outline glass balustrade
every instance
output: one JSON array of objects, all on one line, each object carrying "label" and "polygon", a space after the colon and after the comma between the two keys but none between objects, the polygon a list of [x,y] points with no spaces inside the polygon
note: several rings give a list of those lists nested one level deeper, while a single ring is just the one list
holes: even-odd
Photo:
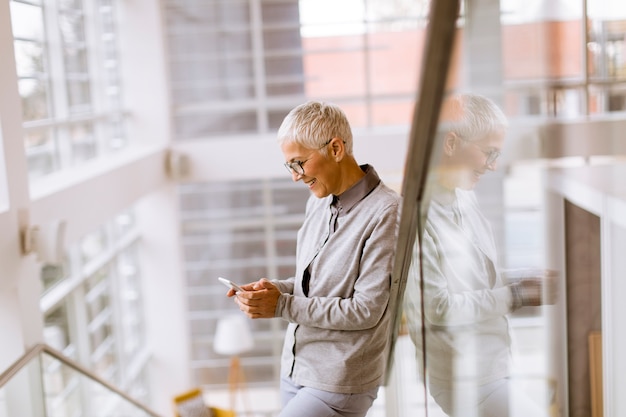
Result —
[{"label": "glass balustrade", "polygon": [[158,417],[158,415],[105,381],[98,378],[85,369],[51,349],[43,345],[38,345],[17,361],[15,365],[0,376],[0,417],[22,416],[27,417]]}]

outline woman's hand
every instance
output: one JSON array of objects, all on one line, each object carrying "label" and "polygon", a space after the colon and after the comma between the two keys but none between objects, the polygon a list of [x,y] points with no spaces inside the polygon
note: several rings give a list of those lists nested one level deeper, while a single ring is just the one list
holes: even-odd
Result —
[{"label": "woman's hand", "polygon": [[[245,291],[236,293],[235,302],[237,303],[241,311],[251,318],[271,318],[275,317],[275,312],[278,299],[281,293],[277,287],[265,278],[256,282],[242,286]],[[232,297],[235,293],[232,289],[226,294]]]}]

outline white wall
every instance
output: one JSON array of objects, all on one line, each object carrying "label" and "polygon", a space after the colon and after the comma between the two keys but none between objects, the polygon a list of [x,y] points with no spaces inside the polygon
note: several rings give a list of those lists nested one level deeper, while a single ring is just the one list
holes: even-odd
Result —
[{"label": "white wall", "polygon": [[25,347],[36,342],[41,334],[41,321],[38,316],[38,301],[23,292],[36,288],[38,278],[36,274],[32,257],[21,256],[20,229],[27,224],[26,215],[29,207],[28,186],[26,175],[26,166],[21,129],[21,106],[17,86],[8,2],[1,2],[0,7],[0,77],[0,138],[2,142],[4,159],[0,161],[0,168],[7,170],[0,176],[1,197],[6,204],[0,204],[0,336],[0,369],[4,369],[25,351]]},{"label": "white wall", "polygon": [[136,207],[136,211],[142,232],[141,254],[143,261],[141,268],[142,287],[147,317],[147,343],[152,354],[151,363],[149,367],[149,381],[153,399],[149,406],[165,415],[171,414],[174,397],[192,388],[192,382],[189,370],[189,343],[186,312],[186,289],[182,258],[182,246],[180,242],[178,205],[174,185],[169,184],[142,199]]},{"label": "white wall", "polygon": [[[171,144],[174,150],[188,158],[189,172],[184,181],[222,181],[282,177],[289,176],[283,165],[285,161],[274,136],[261,137],[255,136],[220,140],[192,141]],[[408,128],[404,130],[385,130],[373,132],[354,132],[354,156],[360,164],[367,163],[373,165],[383,180],[391,186],[401,181],[406,154],[409,133]]]}]

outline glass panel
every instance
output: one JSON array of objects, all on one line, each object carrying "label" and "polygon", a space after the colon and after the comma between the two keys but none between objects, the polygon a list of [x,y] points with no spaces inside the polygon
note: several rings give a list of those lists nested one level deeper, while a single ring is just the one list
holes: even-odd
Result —
[{"label": "glass panel", "polygon": [[596,79],[624,79],[626,75],[626,54],[625,50],[626,34],[626,9],[616,1],[606,0],[591,0],[587,2],[588,12],[590,18],[587,26],[589,41],[587,45],[590,63],[590,76]]},{"label": "glass panel", "polygon": [[100,5],[99,9],[101,20],[101,30],[103,34],[112,34],[116,32],[116,28],[115,17],[113,11],[115,10],[110,6],[112,6],[110,1],[99,1]]},{"label": "glass panel", "polygon": [[137,400],[143,404],[150,404],[150,397],[148,388],[150,385],[151,379],[150,381],[149,376],[150,370],[145,366],[136,376],[129,381],[130,387],[127,392],[131,397]]},{"label": "glass panel", "polygon": [[[82,6],[80,1],[66,3],[64,6],[69,8],[70,13],[59,13],[59,26],[63,43],[63,56],[67,80],[66,85],[70,113],[90,111],[91,99],[91,88],[88,71],[88,59],[85,44],[85,35],[84,18],[80,10]],[[74,159],[83,160],[91,158],[95,153],[95,149],[90,149],[87,156],[82,151],[76,152],[76,134],[77,128],[73,127],[70,138],[73,143]],[[82,142],[80,137],[85,135],[78,133],[78,141]]]},{"label": "glass panel", "polygon": [[124,116],[121,112],[124,106],[123,99],[123,89],[121,84],[120,65],[118,50],[119,37],[117,32],[114,3],[113,1],[100,1],[98,9],[100,21],[98,38],[102,41],[101,52],[102,93],[104,97],[102,101],[104,109],[114,112],[111,116],[99,123],[98,128],[99,136],[105,138],[104,143],[108,146],[100,151],[115,151],[125,147],[128,143],[128,138],[126,134]]},{"label": "glass panel", "polygon": [[241,111],[231,112],[224,110],[220,110],[216,108],[215,111],[220,113],[180,115],[176,117],[176,134],[179,139],[195,139],[202,138],[209,133],[216,135],[237,132],[247,132],[256,130],[257,124],[256,114],[252,111]]},{"label": "glass panel", "polygon": [[48,415],[61,417],[71,415],[110,416],[148,416],[148,414],[84,375],[70,368],[54,358],[44,355],[43,359],[44,379],[44,388],[46,392]]},{"label": "glass panel", "polygon": [[14,43],[17,72],[19,76],[35,75],[35,74],[44,72],[44,51],[43,47],[40,43],[29,41],[16,40]]},{"label": "glass panel", "polygon": [[152,414],[145,411],[94,380],[46,353],[42,353],[26,365],[5,385],[0,390],[0,416],[42,416],[55,417],[78,416],[109,417],[148,417]]},{"label": "glass panel", "polygon": [[50,264],[44,265],[41,270],[41,277],[43,285],[43,289],[44,293],[51,288],[69,276],[69,261],[66,257],[62,265],[54,265]]},{"label": "glass panel", "polygon": [[22,112],[24,121],[45,119],[50,117],[49,102],[49,90],[46,72],[47,67],[44,44],[44,35],[43,12],[41,5],[15,2],[11,1],[10,3],[16,65],[17,72],[19,79],[19,90],[22,101]]},{"label": "glass panel", "polygon": [[[224,183],[190,184],[181,184],[179,188],[187,285],[188,326],[192,348],[191,368],[199,384],[224,385],[228,382],[228,358],[213,351],[213,339],[218,319],[228,313],[239,311],[230,298],[225,297],[226,288],[216,280],[218,276],[224,276],[237,283],[247,283],[262,277],[285,278],[295,274],[295,238],[303,218],[304,208],[309,192],[306,188],[296,186],[285,172],[285,179],[270,182],[242,181]],[[255,344],[253,350],[243,354],[247,382],[275,383],[280,349],[286,323],[278,321],[257,320],[250,322]],[[248,357],[253,358],[253,363],[245,363]]]},{"label": "glass panel", "polygon": [[87,52],[85,48],[71,45],[67,45],[64,47],[65,63],[65,69],[67,73],[76,74],[83,74],[87,73],[88,69],[87,62]]},{"label": "glass panel", "polygon": [[80,124],[72,124],[68,129],[70,144],[71,142],[72,159],[74,163],[79,163],[94,158],[97,154],[97,145],[92,123],[82,123]]},{"label": "glass panel", "polygon": [[24,78],[19,80],[19,90],[22,101],[22,110],[24,121],[30,121],[48,118],[50,116],[48,106],[48,87],[47,82],[37,79],[32,79]]},{"label": "glass panel", "polygon": [[[417,81],[420,53],[406,55],[407,50],[419,51],[423,39],[422,17],[419,12],[424,5],[419,2],[397,2],[393,4],[378,2],[362,2],[368,9],[360,11],[356,4],[342,12],[345,20],[348,14],[358,17],[360,13],[366,16],[367,25],[359,28],[355,21],[354,33],[344,33],[348,23],[336,28],[326,25],[327,19],[322,11],[316,11],[320,33],[315,36],[303,36],[304,49],[311,52],[305,56],[306,83],[307,95],[333,101],[342,101],[346,97],[357,97],[365,91],[374,98],[371,105],[357,106],[343,105],[353,127],[393,125],[405,125],[410,118]],[[303,28],[303,35],[317,26],[308,25]],[[303,7],[318,7],[318,2],[313,6],[301,1]],[[331,2],[322,2],[327,7],[334,8]],[[305,17],[314,13],[303,11]],[[340,63],[338,72],[335,62]]]},{"label": "glass panel", "polygon": [[[406,96],[406,98],[396,99],[391,97],[388,101],[376,103],[378,104],[373,107],[367,117],[374,125],[381,126],[404,126],[407,120],[411,119],[414,106],[415,105],[414,100]],[[364,119],[362,123],[367,123]]]},{"label": "glass panel", "polygon": [[91,97],[90,82],[87,80],[80,79],[76,80],[68,79],[67,84],[68,102],[71,112],[78,113],[90,110]]},{"label": "glass panel", "polygon": [[[302,93],[302,65],[298,49],[297,2],[259,2],[253,5],[248,1],[219,1],[206,2],[166,2],[166,13],[174,105],[177,110],[174,121],[177,138],[184,139],[265,130],[269,121],[266,115],[267,110],[259,110],[257,99],[267,94],[274,96]],[[265,62],[258,63],[254,57],[264,57]],[[261,28],[263,24],[272,25],[271,29]],[[294,24],[292,29],[285,28],[284,24]],[[266,52],[258,50],[262,44]],[[258,14],[261,22],[254,20]]]},{"label": "glass panel", "polygon": [[[93,322],[100,317],[99,323],[109,321],[104,319],[110,316],[110,291],[108,275],[108,267],[104,267],[88,278],[85,284],[85,300],[87,308],[87,318],[88,322]],[[109,335],[110,331],[105,331],[102,337],[95,336],[93,346],[96,347]]]},{"label": "glass panel", "polygon": [[244,107],[252,107],[255,94],[253,82],[253,66],[251,48],[252,39],[249,29],[249,8],[246,2],[234,1],[229,2],[213,1],[209,2],[189,2],[166,5],[182,12],[168,13],[167,17],[170,27],[171,70],[173,79],[173,95],[176,107],[181,109],[175,119],[176,136],[187,139],[202,137],[208,134],[255,131],[257,127],[257,120],[254,112],[243,108],[235,110],[231,109],[226,110],[222,104],[226,101],[244,100]]},{"label": "glass panel", "polygon": [[133,244],[120,253],[118,257],[118,273],[120,281],[119,286],[120,317],[123,317],[122,324],[122,340],[124,359],[128,361],[132,359],[142,348],[145,340],[144,329],[145,331],[145,322],[143,312],[143,306],[138,255],[138,248],[137,244]]},{"label": "glass panel", "polygon": [[0,416],[5,417],[22,416],[26,417],[33,416],[46,416],[46,394],[43,385],[42,367],[41,357],[39,355],[16,373],[4,386],[0,387]]},{"label": "glass panel", "polygon": [[[42,303],[45,307],[44,342],[84,365],[101,377],[140,395],[145,399],[148,391],[143,376],[145,355],[149,353],[145,343],[145,323],[138,249],[138,231],[133,209],[128,209],[106,224],[99,230],[84,237],[79,244],[73,246],[68,258],[62,266],[43,265],[41,272],[46,291],[42,297]],[[55,285],[67,279],[66,285]],[[76,270],[70,274],[70,265]]]},{"label": "glass panel", "polygon": [[28,162],[29,174],[32,179],[52,172],[58,168],[59,159],[54,130],[48,129],[34,129],[26,132],[25,137],[25,149]]},{"label": "glass panel", "polygon": [[[509,122],[496,104],[478,95],[466,95],[459,99],[455,96],[444,103],[441,122],[427,184],[430,200],[424,215],[424,226],[420,250],[416,249],[406,291],[409,333],[415,343],[419,369],[424,372],[433,407],[454,417],[474,412],[479,416],[489,409],[501,410],[500,415],[547,415],[554,394],[553,378],[549,377],[548,362],[550,342],[546,332],[550,322],[548,311],[538,307],[553,308],[556,282],[559,272],[551,271],[544,244],[528,245],[543,236],[545,208],[542,199],[522,190],[541,190],[545,186],[532,175],[511,172],[504,178],[495,171],[499,166],[498,155],[505,147],[505,127]],[[509,194],[516,198],[507,200]]]},{"label": "glass panel", "polygon": [[[264,70],[266,78],[265,93],[270,97],[298,96],[304,94],[304,74],[302,55],[302,43],[297,22],[299,15],[299,6],[297,2],[279,2],[264,4],[262,8],[262,18],[267,26],[264,28],[262,37],[265,50]],[[281,112],[281,117],[284,117],[284,112]]]},{"label": "glass panel", "polygon": [[[364,67],[366,57],[365,52],[366,45],[363,36],[341,34],[341,36],[331,36],[306,37],[302,40],[305,50],[310,51],[304,58],[304,67],[306,71],[307,81],[305,85],[307,96],[314,99],[326,98],[331,101],[336,101],[336,97],[349,96],[358,96],[367,88],[366,79],[367,72]],[[327,65],[332,61],[334,65]],[[351,121],[354,119],[347,115]]]},{"label": "glass panel", "polygon": [[224,218],[248,218],[252,215],[258,216],[262,216],[263,212],[263,195],[258,192],[250,192],[258,189],[258,182],[237,182],[230,186],[224,183],[216,184],[184,184],[180,186],[181,196],[181,203],[187,219],[191,220],[195,217],[201,218],[217,219]]},{"label": "glass panel", "polygon": [[115,350],[114,318],[114,307],[111,302],[111,287],[110,266],[107,265],[88,278],[85,284],[85,302],[87,311],[90,357],[91,368],[99,377],[118,383],[118,362]]},{"label": "glass panel", "polygon": [[63,11],[75,9],[79,9],[82,5],[82,1],[80,0],[57,0],[58,2],[58,6],[61,11]]},{"label": "glass panel", "polygon": [[[580,395],[589,395],[580,375],[567,377],[573,365],[556,365],[559,359],[573,352],[566,347],[581,344],[586,332],[577,343],[561,341],[569,318],[578,327],[582,321],[571,318],[565,303],[566,282],[576,274],[563,264],[560,253],[564,230],[552,213],[563,208],[547,197],[552,171],[546,166],[559,163],[568,152],[597,155],[601,147],[591,149],[587,112],[607,112],[605,103],[594,107],[588,97],[591,87],[585,83],[585,62],[580,53],[585,44],[582,3],[537,2],[531,10],[524,2],[504,1],[497,5],[489,1],[465,2],[467,9],[462,21],[457,22],[457,40],[426,177],[424,200],[416,202],[417,234],[405,295],[406,331],[415,349],[415,379],[411,384],[420,394],[425,385],[428,415],[467,416],[548,416],[565,408],[581,410]],[[405,340],[401,332],[398,349]],[[590,270],[578,273],[589,277]],[[588,258],[597,258],[590,250]]]},{"label": "glass panel", "polygon": [[109,65],[104,72],[106,76],[106,81],[108,85],[106,92],[106,94],[113,108],[121,108],[120,103],[118,101],[120,79],[119,76],[119,68],[114,65]]},{"label": "glass panel", "polygon": [[45,343],[68,356],[74,349],[69,347],[71,343],[70,330],[70,324],[68,320],[66,301],[52,311],[46,314],[45,318],[44,339]]},{"label": "glass panel", "polygon": [[[44,20],[44,12],[40,1],[10,1],[14,38],[15,54],[22,105],[26,147],[29,158],[29,170],[31,179],[52,173],[76,162],[90,160],[106,151],[124,148],[128,141],[125,131],[122,92],[119,75],[118,42],[112,0],[95,6],[97,13],[87,20],[83,11],[83,2],[79,0],[62,0],[50,9],[51,13],[58,12],[56,17]],[[30,149],[34,138],[48,136],[32,130],[44,130],[27,122],[41,120],[60,123],[49,129],[57,129],[59,149],[70,150],[71,154],[58,155],[57,149]],[[106,116],[91,126],[84,125],[68,127],[65,120],[55,120],[78,114],[87,119],[95,112]],[[96,146],[96,142],[104,144],[101,149]]]},{"label": "glass panel", "polygon": [[96,258],[100,254],[108,247],[108,243],[104,227],[97,231],[89,234],[82,239],[80,245],[80,253],[81,263],[85,264]]},{"label": "glass panel", "polygon": [[[175,131],[177,139],[209,138],[248,132],[266,133],[276,129],[288,111],[296,104],[312,97],[341,103],[354,127],[406,124],[417,82],[418,54],[406,55],[405,51],[416,48],[422,41],[427,2],[374,2],[358,0],[342,0],[340,8],[334,1],[293,1],[269,2],[167,2],[165,12],[168,29]],[[403,71],[390,71],[400,67]]]},{"label": "glass panel", "polygon": [[[43,40],[44,38],[43,11],[40,2],[34,2],[26,3],[11,1],[10,6],[13,36],[16,38],[34,40]],[[24,23],[28,21],[28,25]]]},{"label": "glass panel", "polygon": [[[275,233],[275,243],[276,255],[278,256],[277,263],[288,265],[295,265],[295,250],[293,238],[297,233],[299,226],[294,224],[285,226],[277,225]],[[286,276],[278,273],[277,278],[285,278]]]},{"label": "glass panel", "polygon": [[299,0],[301,27],[301,32],[303,37],[309,37],[322,36],[363,34],[365,30],[364,14],[365,8],[363,0],[344,0],[341,8],[337,8],[335,3],[330,0]]},{"label": "glass panel", "polygon": [[102,128],[104,136],[109,138],[108,145],[108,149],[115,151],[124,147],[128,144],[128,138],[126,134],[124,117],[121,115],[117,116],[114,116],[110,118],[103,124]]},{"label": "glass panel", "polygon": [[84,42],[85,38],[84,17],[79,12],[80,3],[75,5],[70,5],[75,9],[70,13],[63,13],[59,14],[59,26],[61,30],[61,34],[63,41],[66,45],[74,43]]},{"label": "glass panel", "polygon": [[186,262],[200,262],[212,259],[218,260],[228,258],[242,261],[246,260],[251,261],[255,258],[264,258],[266,254],[265,251],[265,232],[263,226],[256,228],[245,228],[234,230],[230,229],[221,231],[217,230],[212,231],[210,235],[202,239],[186,240]]},{"label": "glass panel", "polygon": [[[274,215],[279,215],[281,219],[290,220],[296,219],[296,223],[300,224],[303,219],[302,202],[306,200],[310,194],[309,190],[296,183],[291,182],[285,183],[281,182],[277,182],[272,194],[272,203]],[[284,174],[289,175],[286,170]]]}]

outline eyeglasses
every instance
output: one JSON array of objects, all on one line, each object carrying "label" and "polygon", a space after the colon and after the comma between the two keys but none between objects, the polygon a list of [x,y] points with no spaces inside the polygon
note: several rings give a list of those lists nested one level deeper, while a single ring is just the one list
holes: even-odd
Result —
[{"label": "eyeglasses", "polygon": [[492,165],[496,160],[500,157],[501,153],[499,150],[491,149],[493,150],[486,150],[482,148],[482,147],[471,141],[464,138],[461,138],[465,141],[473,145],[477,148],[484,154],[486,158],[485,165],[488,166]]},{"label": "eyeglasses", "polygon": [[[303,166],[307,161],[311,159],[312,158],[309,158],[303,161],[296,160],[289,162],[285,162],[284,165],[289,172],[290,174],[295,173],[298,175],[304,175],[304,170]],[[319,148],[316,150],[320,150],[327,146],[332,140],[334,138],[331,138],[323,145]]]}]

